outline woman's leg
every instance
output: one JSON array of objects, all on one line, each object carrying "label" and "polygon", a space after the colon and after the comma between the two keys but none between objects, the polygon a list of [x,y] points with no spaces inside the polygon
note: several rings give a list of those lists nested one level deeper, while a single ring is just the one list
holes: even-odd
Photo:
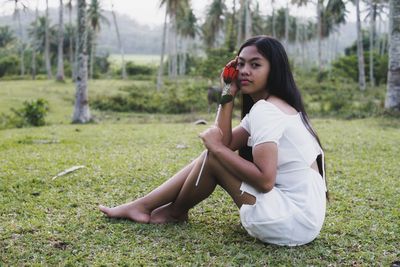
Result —
[{"label": "woman's leg", "polygon": [[[175,201],[182,188],[182,187],[188,176],[192,175],[193,171],[199,169],[198,167],[201,163],[202,156],[201,156],[188,165],[168,180],[145,196],[128,203],[120,205],[114,208],[110,208],[100,205],[99,209],[109,217],[116,218],[124,218],[141,223],[148,223],[150,219],[150,215],[153,210],[164,205]],[[213,189],[215,188],[215,184],[208,185]]]},{"label": "woman's leg", "polygon": [[157,209],[152,212],[150,220],[151,223],[164,223],[181,221],[187,219],[188,210],[209,196],[214,190],[216,185],[218,184],[225,189],[239,208],[244,204],[255,204],[255,197],[245,192],[240,192],[241,181],[236,176],[223,166],[214,155],[210,153],[207,158],[200,181],[198,186],[195,185],[200,168],[199,164],[195,165],[185,181],[179,193],[174,201]]}]

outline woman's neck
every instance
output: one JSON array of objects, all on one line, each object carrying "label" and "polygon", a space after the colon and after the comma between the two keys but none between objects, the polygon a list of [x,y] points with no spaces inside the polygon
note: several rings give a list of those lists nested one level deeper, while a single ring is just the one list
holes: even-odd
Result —
[{"label": "woman's neck", "polygon": [[262,91],[264,92],[254,93],[256,94],[252,94],[249,96],[253,99],[254,103],[255,103],[260,100],[266,100],[268,99],[270,95],[267,91]]}]

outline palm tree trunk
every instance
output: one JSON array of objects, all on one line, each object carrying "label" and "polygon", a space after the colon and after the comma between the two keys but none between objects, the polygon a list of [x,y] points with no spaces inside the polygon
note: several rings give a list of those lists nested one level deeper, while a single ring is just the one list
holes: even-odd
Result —
[{"label": "palm tree trunk", "polygon": [[237,28],[237,47],[241,47],[240,46],[243,40],[243,23],[244,5],[244,0],[240,0],[240,6],[238,14],[239,18]]},{"label": "palm tree trunk", "polygon": [[170,37],[170,56],[169,65],[170,63],[169,70],[169,77],[172,78],[176,78],[177,76],[177,39],[176,41],[177,35],[177,30],[176,19],[175,15],[171,15],[170,18],[171,18]]},{"label": "palm tree trunk", "polygon": [[[73,50],[75,42],[74,41],[74,35],[71,33],[73,33],[72,30],[69,36],[69,61],[71,68],[71,76],[72,80],[75,80],[76,67]],[[70,0],[70,1],[67,6],[69,11],[69,24],[72,28],[72,5],[71,1],[73,0]]]},{"label": "palm tree trunk", "polygon": [[374,47],[376,27],[376,5],[374,5],[373,0],[370,0],[371,11],[372,11],[370,19],[370,36],[369,43],[370,41],[369,62],[369,72],[371,88],[375,86],[374,69]]},{"label": "palm tree trunk", "polygon": [[286,49],[288,49],[289,37],[289,4],[287,1],[286,5],[285,14],[285,37],[284,44]]},{"label": "palm tree trunk", "polygon": [[20,38],[19,46],[20,58],[20,75],[23,76],[25,75],[25,71],[24,56],[25,52],[24,50],[23,31],[21,21],[20,12],[17,5],[17,1],[15,1],[15,11],[14,11],[17,18]]},{"label": "palm tree trunk", "polygon": [[89,75],[91,81],[93,78],[94,67],[96,54],[96,48],[97,34],[95,30],[96,29],[93,29],[92,34],[91,46],[90,57],[90,66]]},{"label": "palm tree trunk", "polygon": [[319,74],[321,75],[323,70],[322,57],[322,0],[318,0],[317,3],[317,34],[318,52],[318,62]]},{"label": "palm tree trunk", "polygon": [[[32,50],[31,69],[31,75],[33,80],[37,79],[36,78],[36,74],[37,70],[36,69],[36,54],[38,47],[38,41],[35,35],[33,35],[32,40]],[[34,28],[36,32],[38,25],[38,9],[36,6],[35,15]]]},{"label": "palm tree trunk", "polygon": [[276,35],[276,22],[275,13],[274,0],[271,0],[272,12],[272,35],[275,39]]},{"label": "palm tree trunk", "polygon": [[124,79],[124,81],[127,77],[125,60],[124,59],[124,52],[123,45],[122,43],[120,34],[118,25],[116,16],[113,7],[113,3],[112,6],[112,14],[115,27],[116,31],[119,48],[120,49],[121,59],[122,60],[121,65],[122,73],[121,71],[122,79]]},{"label": "palm tree trunk", "polygon": [[58,40],[58,44],[57,63],[57,71],[56,80],[59,81],[64,81],[64,71],[63,52],[64,32],[63,13],[63,2],[64,1],[60,0],[59,15],[59,25]]},{"label": "palm tree trunk", "polygon": [[159,92],[162,87],[163,82],[162,81],[163,72],[163,68],[165,49],[166,40],[167,22],[167,17],[168,13],[166,8],[166,10],[163,29],[162,43],[160,59],[160,64],[158,69],[157,82],[157,92],[158,90]]},{"label": "palm tree trunk", "polygon": [[252,21],[251,17],[250,4],[249,0],[245,0],[245,38],[246,40],[251,37],[252,33]]},{"label": "palm tree trunk", "polygon": [[77,35],[78,41],[77,51],[78,57],[77,73],[76,82],[76,94],[74,112],[72,122],[75,123],[86,123],[90,121],[91,117],[89,108],[88,95],[87,80],[88,76],[87,55],[87,34],[86,11],[86,0],[78,0],[78,14],[77,18],[78,20],[77,24],[78,36]]},{"label": "palm tree trunk", "polygon": [[400,112],[400,49],[399,51],[400,43],[400,1],[396,0],[390,0],[389,30],[389,34],[390,38],[389,43],[390,43],[389,52],[388,76],[386,100],[385,103],[385,108],[390,109],[394,109]]},{"label": "palm tree trunk", "polygon": [[359,2],[361,0],[356,0],[356,4],[357,22],[357,48],[358,66],[359,86],[360,90],[364,91],[366,89],[365,72],[365,68],[364,57],[362,39],[362,33],[360,17],[360,13]]},{"label": "palm tree trunk", "polygon": [[45,52],[44,50],[45,58],[45,62],[47,74],[48,79],[52,79],[51,65],[50,58],[50,51],[49,28],[49,19],[48,4],[48,0],[46,0],[46,14],[45,33]]}]

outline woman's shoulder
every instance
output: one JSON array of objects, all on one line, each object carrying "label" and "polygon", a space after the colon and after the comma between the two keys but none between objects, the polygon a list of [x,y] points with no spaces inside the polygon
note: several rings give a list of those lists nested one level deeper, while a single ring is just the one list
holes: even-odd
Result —
[{"label": "woman's shoulder", "polygon": [[262,100],[257,101],[254,105],[252,109],[253,112],[266,111],[270,113],[274,113],[278,115],[296,115],[299,113],[295,109],[284,101],[279,98],[274,96],[270,96],[267,100],[262,99]]}]

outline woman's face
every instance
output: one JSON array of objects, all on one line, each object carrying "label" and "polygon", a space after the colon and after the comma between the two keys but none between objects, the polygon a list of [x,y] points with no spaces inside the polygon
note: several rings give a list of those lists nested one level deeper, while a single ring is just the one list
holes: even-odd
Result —
[{"label": "woman's face", "polygon": [[260,54],[255,46],[248,46],[243,48],[238,57],[238,62],[237,67],[239,72],[238,77],[239,86],[243,93],[248,94],[252,97],[255,102],[261,99],[265,99],[268,95],[266,89],[268,77],[270,70],[270,65],[269,61]]}]

